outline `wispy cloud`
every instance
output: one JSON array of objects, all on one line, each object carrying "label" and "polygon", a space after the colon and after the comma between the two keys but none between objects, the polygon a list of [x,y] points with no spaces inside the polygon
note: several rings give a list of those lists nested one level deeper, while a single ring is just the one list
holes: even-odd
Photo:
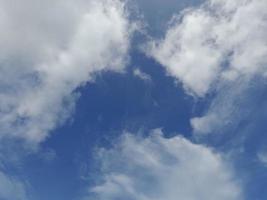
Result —
[{"label": "wispy cloud", "polygon": [[262,151],[258,152],[257,156],[259,161],[265,166],[267,167],[267,152],[265,151]]},{"label": "wispy cloud", "polygon": [[139,78],[144,81],[148,81],[148,82],[152,81],[152,79],[150,75],[142,71],[138,68],[135,68],[133,71],[133,75]]},{"label": "wispy cloud", "polygon": [[7,200],[28,200],[25,184],[25,183],[22,182],[12,177],[8,176],[4,173],[0,171],[0,199]]}]

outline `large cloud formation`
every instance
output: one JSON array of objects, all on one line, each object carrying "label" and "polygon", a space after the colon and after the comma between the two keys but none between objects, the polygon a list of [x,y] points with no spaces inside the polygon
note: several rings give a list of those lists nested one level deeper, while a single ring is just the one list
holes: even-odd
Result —
[{"label": "large cloud formation", "polygon": [[86,1],[80,0],[76,1],[52,0],[45,1],[39,0],[30,0],[26,1],[14,0],[9,1],[0,0],[0,119],[0,138],[5,137],[21,138],[29,142],[37,144],[45,139],[50,131],[67,118],[75,102],[75,90],[79,87],[92,80],[95,73],[109,70],[121,72],[127,61],[127,53],[133,28],[128,19],[128,14],[123,1],[116,0]]},{"label": "large cloud formation", "polygon": [[[0,0],[0,119],[0,142],[8,138],[13,140],[20,139],[36,146],[46,138],[51,130],[68,118],[73,108],[77,95],[74,90],[93,80],[95,73],[109,70],[121,72],[126,64],[128,51],[133,27],[128,18],[128,12],[123,1],[115,0],[72,0],[68,1],[62,0],[29,0],[25,1],[15,0]],[[0,165],[0,199],[11,200],[28,200],[26,184],[8,175],[9,173]],[[0,161],[8,159],[6,154]],[[5,146],[1,143],[2,149]]]},{"label": "large cloud formation", "polygon": [[202,6],[186,10],[178,17],[174,19],[164,39],[159,41],[153,41],[146,52],[153,57],[166,68],[168,75],[175,77],[178,81],[182,83],[186,91],[190,94],[199,97],[205,97],[208,92],[215,91],[216,95],[209,108],[202,117],[196,117],[190,120],[195,133],[212,133],[224,128],[226,126],[232,126],[233,122],[238,123],[241,115],[247,116],[248,110],[244,114],[244,109],[240,108],[241,105],[245,105],[250,86],[257,75],[265,80],[267,73],[267,1],[263,0],[208,0]]},{"label": "large cloud formation", "polygon": [[188,9],[180,16],[175,18],[164,39],[160,41],[154,41],[147,52],[167,69],[168,74],[178,79],[189,93],[202,97],[210,91],[214,86],[216,81],[234,80],[241,76],[245,76],[257,73],[261,73],[266,77],[267,51],[267,40],[266,36],[267,32],[267,10],[266,12],[267,2],[264,0],[210,0],[198,8]]},{"label": "large cloud formation", "polygon": [[103,149],[99,151],[99,159],[102,166],[102,172],[103,182],[90,190],[92,199],[111,200],[125,199],[132,200],[175,200],[179,199],[194,200],[237,200],[242,199],[241,189],[239,185],[235,180],[234,175],[231,169],[225,162],[220,155],[213,152],[207,147],[195,144],[182,137],[177,136],[169,139],[163,137],[160,130],[156,130],[147,138],[141,138],[129,134],[125,134],[120,141],[112,149],[108,150]]}]

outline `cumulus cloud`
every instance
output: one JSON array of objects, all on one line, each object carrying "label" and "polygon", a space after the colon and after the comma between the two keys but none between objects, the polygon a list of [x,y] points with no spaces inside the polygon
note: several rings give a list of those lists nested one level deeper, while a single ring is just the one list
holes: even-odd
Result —
[{"label": "cumulus cloud", "polygon": [[102,165],[102,183],[90,189],[90,199],[101,199],[110,200],[114,199],[148,200],[152,199],[157,200],[175,200],[179,199],[194,200],[235,200],[242,199],[241,189],[239,185],[236,181],[232,170],[219,154],[215,153],[207,147],[195,144],[184,138],[179,136],[167,139],[162,134],[160,130],[154,130],[152,135],[146,138],[142,138],[129,134],[125,134],[117,144],[110,150],[103,149],[99,151],[98,157]]},{"label": "cumulus cloud", "polygon": [[166,68],[168,75],[172,76],[182,83],[185,89],[191,94],[203,97],[212,89],[216,88],[216,83],[223,81],[231,81],[235,80],[241,76],[250,76],[256,74],[262,74],[266,77],[267,51],[267,10],[266,12],[267,2],[264,0],[209,0],[199,7],[186,10],[179,16],[174,19],[169,28],[164,39],[151,42],[147,50],[148,54],[153,57]]},{"label": "cumulus cloud", "polygon": [[249,115],[252,106],[248,104],[247,99],[252,100],[248,96],[253,88],[253,82],[261,82],[254,79],[266,79],[267,55],[267,2],[264,0],[207,0],[205,3],[198,7],[185,10],[178,16],[174,17],[166,34],[165,38],[159,41],[152,41],[147,49],[147,53],[154,58],[166,68],[167,74],[173,77],[180,82],[188,93],[197,97],[205,97],[208,92],[215,92],[215,97],[211,102],[210,107],[199,117],[195,117],[191,119],[191,124],[195,133],[205,134],[209,133],[222,132],[226,127],[237,126],[240,121]]},{"label": "cumulus cloud", "polygon": [[122,71],[127,61],[127,53],[133,28],[128,18],[128,14],[124,1],[114,0],[89,1],[77,0],[65,1],[61,0],[55,1],[30,0],[26,1],[13,0],[9,1],[0,0],[0,119],[0,137],[10,137],[21,138],[31,142],[37,143],[44,140],[50,131],[67,118],[73,107],[77,96],[75,90],[88,82],[92,81],[95,73],[110,70],[118,72]]}]

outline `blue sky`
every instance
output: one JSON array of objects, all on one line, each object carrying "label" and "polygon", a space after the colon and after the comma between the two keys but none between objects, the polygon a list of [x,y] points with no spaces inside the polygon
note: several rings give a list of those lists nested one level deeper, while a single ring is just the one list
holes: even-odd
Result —
[{"label": "blue sky", "polygon": [[178,200],[265,200],[267,196],[265,185],[267,184],[266,105],[267,27],[267,4],[265,0],[192,0],[188,1],[162,0],[139,0],[125,1],[114,0],[42,1],[30,0],[26,2],[0,0],[0,122],[0,200]]}]

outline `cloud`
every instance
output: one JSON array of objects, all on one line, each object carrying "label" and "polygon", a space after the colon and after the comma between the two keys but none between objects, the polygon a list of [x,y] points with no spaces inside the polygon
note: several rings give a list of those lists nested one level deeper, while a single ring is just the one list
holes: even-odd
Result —
[{"label": "cloud", "polygon": [[133,75],[139,78],[144,81],[148,81],[148,82],[152,81],[152,79],[150,75],[142,71],[138,68],[135,68],[133,71]]},{"label": "cloud", "polygon": [[191,119],[191,124],[196,134],[204,134],[228,132],[228,131],[235,130],[237,131],[238,124],[242,121],[248,119],[250,115],[255,109],[258,105],[254,103],[260,99],[261,99],[261,92],[263,85],[259,78],[257,80],[253,79],[240,78],[233,83],[226,83],[216,91],[218,92],[216,94],[212,99],[210,104],[208,108],[201,117],[195,117]]},{"label": "cloud", "polygon": [[39,143],[47,137],[49,132],[68,118],[75,104],[77,96],[76,89],[91,81],[96,73],[110,70],[118,72],[122,72],[127,62],[127,56],[131,35],[133,31],[133,25],[128,18],[128,12],[124,2],[117,0],[85,1],[81,0],[75,1],[51,1],[31,0],[24,2],[17,0],[8,1],[0,0],[0,98],[0,137],[20,138],[33,143]]},{"label": "cloud", "polygon": [[5,200],[27,200],[27,196],[26,191],[25,184],[19,181],[18,180],[8,176],[4,173],[0,171],[0,199]]},{"label": "cloud", "polygon": [[89,199],[98,199],[113,200],[111,199],[147,200],[151,199],[158,200],[175,200],[179,199],[194,200],[235,200],[242,199],[241,189],[235,178],[232,170],[219,154],[215,153],[207,147],[191,143],[190,141],[182,137],[178,136],[168,139],[163,136],[161,130],[155,130],[148,138],[142,138],[129,134],[125,134],[117,144],[109,150],[105,149],[99,150],[98,158],[102,166],[102,183],[90,189]]},{"label": "cloud", "polygon": [[236,128],[241,121],[248,117],[253,110],[255,98],[249,95],[255,95],[255,91],[259,90],[262,79],[266,79],[267,55],[267,9],[266,11],[267,3],[265,0],[239,0],[235,1],[227,0],[208,0],[200,6],[185,10],[178,16],[174,17],[166,33],[165,38],[159,41],[152,41],[146,49],[147,53],[164,66],[168,75],[173,77],[182,84],[187,93],[196,97],[206,97],[207,93],[213,92],[213,96],[209,108],[201,114],[202,116],[192,117],[191,124],[195,134],[203,134],[223,132],[229,131],[229,128]]},{"label": "cloud", "polygon": [[165,67],[168,74],[182,83],[187,92],[196,96],[204,97],[210,90],[217,88],[217,82],[228,81],[233,81],[237,79],[241,76],[251,76],[257,74],[261,74],[266,77],[267,51],[267,10],[266,12],[267,2],[264,0],[239,0],[235,1],[227,0],[209,0],[199,7],[185,10],[181,15],[174,18],[166,34],[165,38],[159,41],[152,41],[147,49],[147,53],[154,58]]},{"label": "cloud", "polygon": [[265,151],[260,151],[259,153],[258,151],[257,157],[258,159],[263,165],[267,167],[267,152]]}]

